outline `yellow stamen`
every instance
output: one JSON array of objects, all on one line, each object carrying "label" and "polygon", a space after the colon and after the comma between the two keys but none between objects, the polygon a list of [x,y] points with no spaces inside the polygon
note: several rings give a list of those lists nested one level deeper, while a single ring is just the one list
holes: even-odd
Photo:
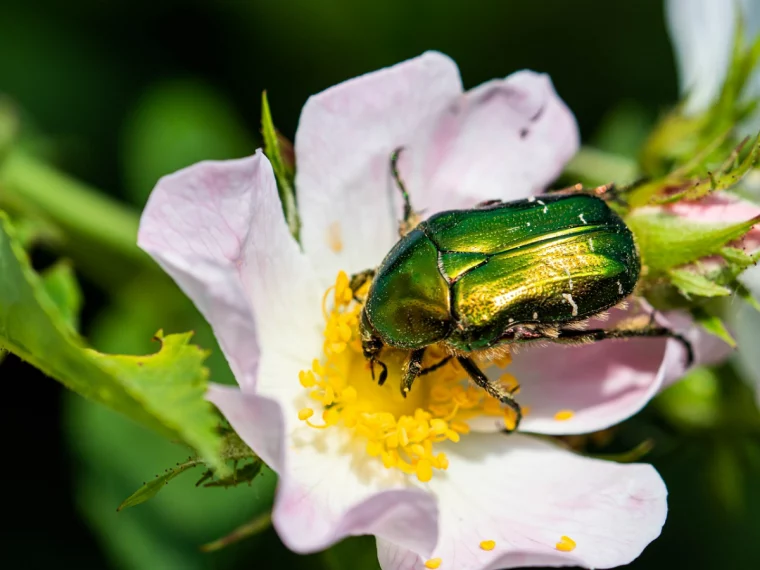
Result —
[{"label": "yellow stamen", "polygon": [[486,551],[490,551],[494,549],[496,545],[495,541],[491,540],[485,540],[480,543],[480,547],[481,549]]},{"label": "yellow stamen", "polygon": [[429,569],[434,570],[440,567],[442,562],[442,558],[434,558],[427,560],[424,564],[425,567]]},{"label": "yellow stamen", "polygon": [[310,408],[303,408],[298,412],[298,416],[299,420],[304,421],[312,417],[314,413],[314,410]]},{"label": "yellow stamen", "polygon": [[560,541],[555,544],[556,550],[564,552],[569,552],[573,551],[576,547],[576,542],[568,536],[564,535],[560,537]]},{"label": "yellow stamen", "polygon": [[571,419],[574,416],[574,412],[571,410],[560,410],[554,415],[554,419],[558,421],[563,421]]},{"label": "yellow stamen", "polygon": [[[340,271],[334,284],[325,294],[322,305],[325,320],[323,356],[314,359],[310,369],[301,371],[298,379],[310,401],[323,409],[306,406],[299,410],[298,418],[311,428],[322,429],[337,426],[349,429],[362,440],[365,453],[389,469],[397,469],[424,482],[430,481],[436,471],[447,470],[449,458],[435,447],[442,441],[457,442],[471,431],[467,420],[484,415],[504,417],[505,424],[514,427],[515,414],[482,390],[470,384],[466,373],[455,359],[418,379],[406,398],[402,397],[399,387],[407,352],[384,347],[380,360],[388,367],[388,379],[382,387],[372,380],[369,364],[363,356],[359,328],[362,306],[356,299],[365,299],[371,283],[366,283],[357,291],[351,291],[349,275]],[[443,347],[434,344],[426,351],[423,367],[434,366],[450,355]],[[510,374],[502,373],[501,381],[509,389],[519,389],[518,381]],[[512,360],[505,349],[499,356],[498,364],[503,367]],[[313,418],[321,414],[322,422],[313,423]]]}]

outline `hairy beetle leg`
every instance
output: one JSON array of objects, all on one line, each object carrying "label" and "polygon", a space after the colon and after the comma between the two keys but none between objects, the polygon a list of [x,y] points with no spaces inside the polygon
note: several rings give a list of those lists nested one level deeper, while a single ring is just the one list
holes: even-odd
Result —
[{"label": "hairy beetle leg", "polygon": [[665,337],[672,338],[680,342],[686,351],[687,361],[687,367],[690,367],[694,361],[694,352],[691,342],[682,335],[665,327],[649,326],[637,329],[598,329],[576,330],[560,329],[558,338],[550,339],[554,342],[561,342],[564,340],[570,342],[576,341],[581,342],[596,342],[608,339],[612,339],[644,337]]},{"label": "hairy beetle leg", "polygon": [[422,360],[425,352],[425,348],[413,350],[410,354],[405,367],[405,373],[401,385],[401,392],[404,397],[406,397],[412,386],[416,378],[419,376],[422,369]]},{"label": "hairy beetle leg", "polygon": [[433,372],[439,369],[447,364],[453,357],[452,355],[448,355],[441,360],[435,364],[423,369],[419,372],[418,376],[422,376]]},{"label": "hairy beetle leg", "polygon": [[505,430],[509,433],[517,430],[522,418],[522,411],[520,406],[516,401],[511,391],[496,383],[491,381],[470,358],[458,355],[457,359],[470,377],[478,386],[484,389],[487,393],[512,409],[516,413],[514,428]]}]

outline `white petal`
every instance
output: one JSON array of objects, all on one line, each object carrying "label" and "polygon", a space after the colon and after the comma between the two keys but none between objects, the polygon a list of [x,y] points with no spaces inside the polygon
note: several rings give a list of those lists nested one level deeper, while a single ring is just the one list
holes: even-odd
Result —
[{"label": "white petal", "polygon": [[[440,514],[440,538],[434,553],[416,552],[384,540],[378,540],[378,553],[383,570],[424,570],[424,562],[427,557],[442,558],[441,568],[454,568],[458,570],[479,570],[533,566],[582,566],[588,568],[607,568],[625,564],[636,558],[646,546],[659,535],[667,513],[665,485],[650,465],[625,465],[584,458],[540,441],[522,436],[470,435],[447,451],[451,462],[445,477],[435,477],[429,486],[438,495]],[[562,536],[569,536],[578,546],[571,552],[560,552],[555,547]],[[491,551],[483,551],[478,545],[485,540],[494,540],[497,546]]]},{"label": "white petal", "polygon": [[283,216],[271,167],[261,151],[252,157],[238,160],[199,163],[161,179],[151,195],[141,221],[139,243],[175,280],[210,322],[239,383],[249,387],[254,383],[261,350],[270,345],[297,352],[300,339],[310,336],[311,346],[318,342],[319,304],[320,293],[311,266],[290,235]]},{"label": "white petal", "polygon": [[331,284],[340,268],[350,274],[375,266],[381,261],[398,238],[398,214],[394,207],[398,200],[398,191],[392,184],[389,168],[390,153],[396,148],[408,144],[419,128],[462,92],[457,66],[447,57],[439,53],[429,52],[415,59],[347,81],[310,98],[303,109],[295,141],[298,166],[296,179],[304,249],[315,262],[325,287]]},{"label": "white petal", "polygon": [[414,207],[429,215],[442,210],[474,207],[477,203],[491,199],[516,200],[544,190],[561,172],[565,164],[578,151],[579,133],[574,116],[556,93],[548,76],[530,71],[519,71],[502,80],[489,81],[458,98],[427,128],[422,130],[409,150],[409,156],[402,156],[401,169],[403,177],[408,180]]}]

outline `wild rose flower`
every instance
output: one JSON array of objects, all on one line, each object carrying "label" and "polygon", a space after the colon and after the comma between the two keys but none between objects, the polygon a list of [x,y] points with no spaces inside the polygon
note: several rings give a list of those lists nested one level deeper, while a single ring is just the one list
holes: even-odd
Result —
[{"label": "wild rose flower", "polygon": [[[462,371],[452,364],[419,379],[406,400],[399,393],[400,360],[389,354],[389,379],[382,388],[373,381],[357,341],[357,305],[347,287],[349,275],[378,265],[397,239],[401,205],[389,171],[389,156],[396,147],[406,147],[400,166],[415,208],[427,215],[446,209],[470,207],[485,199],[519,199],[544,190],[579,146],[576,122],[546,77],[526,70],[463,93],[456,64],[439,53],[432,53],[346,82],[308,99],[295,138],[297,200],[302,224],[300,246],[290,234],[283,217],[272,168],[260,150],[251,158],[221,162],[204,162],[163,178],[154,190],[142,220],[139,242],[187,292],[211,324],[240,387],[212,386],[208,394],[243,439],[280,476],[272,521],[285,544],[299,553],[318,551],[349,535],[375,534],[383,569],[455,568],[459,570],[547,565],[607,568],[631,562],[659,533],[666,515],[666,488],[650,465],[623,465],[581,457],[532,436],[500,433],[506,416],[499,404],[463,381]],[[665,383],[684,373],[684,350],[677,341],[651,338],[574,347],[547,346],[527,349],[485,370],[490,376],[523,388],[518,398],[526,413],[520,431],[541,434],[580,434],[606,428],[636,413]]]}]

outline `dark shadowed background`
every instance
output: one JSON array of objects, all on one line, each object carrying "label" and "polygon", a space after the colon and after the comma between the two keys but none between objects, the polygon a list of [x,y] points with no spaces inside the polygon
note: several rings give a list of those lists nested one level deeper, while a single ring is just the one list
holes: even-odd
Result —
[{"label": "dark shadowed background", "polygon": [[[158,177],[200,159],[244,156],[259,146],[260,94],[267,88],[275,122],[284,135],[293,137],[301,107],[308,96],[343,80],[434,49],[448,54],[459,64],[466,88],[526,67],[547,73],[578,119],[584,142],[630,154],[661,112],[677,99],[675,68],[660,1],[610,2],[603,0],[495,0],[467,2],[436,0],[365,2],[346,0],[243,1],[135,0],[128,2],[88,0],[1,0],[0,5],[0,92],[10,97],[22,112],[25,143],[39,156],[139,210]],[[372,540],[356,539],[328,553],[305,558],[289,554],[271,531],[213,556],[198,553],[197,546],[227,533],[269,505],[274,481],[268,473],[251,488],[195,490],[193,474],[175,480],[155,501],[118,514],[115,507],[140,484],[187,454],[128,422],[65,393],[56,383],[10,356],[0,367],[3,439],[1,565],[7,568],[77,567],[82,568],[374,568]],[[754,434],[678,429],[650,409],[632,421],[617,443],[623,448],[654,434],[659,442],[651,457],[670,489],[670,515],[663,534],[631,568],[760,568],[760,454]],[[148,283],[127,281],[107,287],[86,272],[81,276],[86,294],[82,330],[96,347],[115,352],[152,351],[148,338],[161,326],[170,331],[198,329],[198,343],[213,347],[212,337],[182,300],[161,298]],[[726,382],[727,401],[748,401],[752,398],[740,381]],[[229,381],[229,373],[217,353],[211,364],[215,381]],[[52,252],[35,252],[35,263],[47,264]],[[731,380],[733,369],[724,366],[720,373]]]}]

